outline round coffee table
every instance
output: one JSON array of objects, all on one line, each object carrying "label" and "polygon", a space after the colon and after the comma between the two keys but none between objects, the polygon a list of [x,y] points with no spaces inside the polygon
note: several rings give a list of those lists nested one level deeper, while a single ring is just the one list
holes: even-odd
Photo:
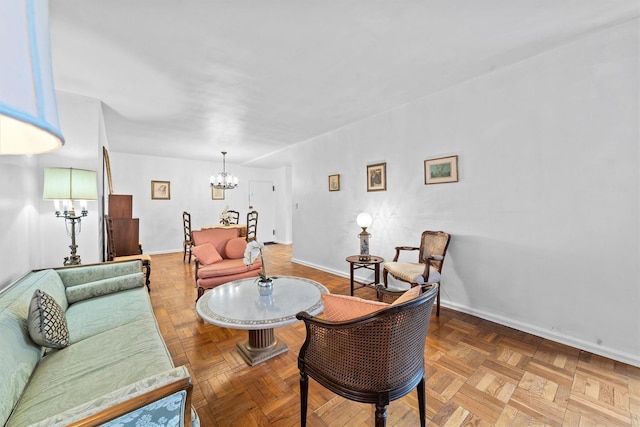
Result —
[{"label": "round coffee table", "polygon": [[260,297],[256,278],[249,278],[226,283],[206,292],[197,302],[196,309],[201,318],[207,322],[219,326],[234,329],[248,329],[248,339],[236,344],[237,349],[242,357],[249,365],[253,366],[285,352],[289,349],[286,344],[278,341],[274,333],[274,328],[291,324],[297,321],[296,314],[304,310],[314,316],[323,310],[321,295],[329,292],[325,286],[312,280],[298,277],[285,276],[273,279],[273,295]]}]

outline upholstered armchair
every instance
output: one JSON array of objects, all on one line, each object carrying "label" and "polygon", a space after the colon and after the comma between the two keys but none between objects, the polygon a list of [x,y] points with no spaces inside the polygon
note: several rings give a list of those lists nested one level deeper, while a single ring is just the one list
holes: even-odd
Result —
[{"label": "upholstered armchair", "polygon": [[[395,248],[396,252],[393,261],[385,263],[383,270],[383,279],[385,288],[389,289],[389,274],[395,279],[407,283],[411,286],[421,285],[427,283],[436,283],[440,284],[443,264],[450,240],[450,235],[442,231],[423,231],[421,239],[420,247],[404,246],[399,246]],[[418,251],[418,262],[399,262],[399,258],[402,251]],[[393,291],[385,293],[378,291],[379,298],[388,298],[393,295]],[[436,313],[439,317],[440,309],[440,294],[438,292]],[[403,291],[402,290],[395,293],[396,296],[400,295]]]},{"label": "upholstered armchair", "polygon": [[386,410],[389,402],[400,398],[417,388],[421,426],[425,426],[426,418],[424,355],[425,344],[432,307],[438,291],[438,284],[429,284],[422,287],[412,288],[391,304],[365,300],[356,297],[328,294],[323,296],[324,313],[314,318],[305,312],[297,314],[297,318],[304,321],[306,328],[306,339],[299,353],[298,362],[300,374],[301,426],[305,427],[308,399],[308,377],[312,378],[327,389],[345,398],[359,402],[375,404],[375,427],[385,426],[386,420]]}]

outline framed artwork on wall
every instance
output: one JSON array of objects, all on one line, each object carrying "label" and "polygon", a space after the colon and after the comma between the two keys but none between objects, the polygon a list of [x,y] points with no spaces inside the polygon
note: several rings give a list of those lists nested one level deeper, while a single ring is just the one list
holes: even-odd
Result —
[{"label": "framed artwork on wall", "polygon": [[425,185],[445,183],[458,182],[458,169],[457,165],[458,157],[457,155],[454,156],[445,157],[439,158],[424,160],[424,169]]},{"label": "framed artwork on wall", "polygon": [[367,191],[386,191],[386,162],[367,166]]},{"label": "framed artwork on wall", "polygon": [[329,191],[340,191],[340,176],[339,174],[335,174],[333,175],[329,175],[328,180],[328,185]]},{"label": "framed artwork on wall", "polygon": [[155,200],[170,200],[170,181],[157,181],[151,180],[151,198]]},{"label": "framed artwork on wall", "polygon": [[224,200],[225,198],[225,190],[223,189],[219,189],[212,187],[211,186],[212,196],[212,200]]}]

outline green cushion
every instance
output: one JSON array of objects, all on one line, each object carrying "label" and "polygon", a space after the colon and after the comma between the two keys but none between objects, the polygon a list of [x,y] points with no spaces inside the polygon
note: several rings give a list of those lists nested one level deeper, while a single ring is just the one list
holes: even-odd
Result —
[{"label": "green cushion", "polygon": [[142,287],[81,301],[70,305],[66,313],[67,324],[69,328],[71,345],[95,335],[141,319],[153,317],[153,312],[146,288]]},{"label": "green cushion", "polygon": [[132,274],[124,275],[116,277],[103,279],[68,287],[66,290],[66,298],[70,304],[99,296],[115,293],[120,291],[144,286],[145,280],[142,272]]},{"label": "green cushion", "polygon": [[109,278],[142,272],[142,263],[139,261],[130,261],[128,262],[104,263],[92,265],[63,268],[56,270],[62,281],[67,288]]},{"label": "green cushion", "polygon": [[30,273],[3,291],[0,295],[0,403],[0,425],[4,425],[19,398],[42,354],[42,348],[30,339],[27,328],[27,320],[30,302],[36,288],[42,289],[52,296],[64,310],[67,306],[63,284],[58,275],[52,270],[45,270],[37,272]]},{"label": "green cushion", "polygon": [[32,376],[29,384],[5,427],[29,425],[102,396],[148,377],[173,368],[171,358],[163,342],[154,318],[144,318],[87,338],[64,349],[55,351],[44,357]]}]

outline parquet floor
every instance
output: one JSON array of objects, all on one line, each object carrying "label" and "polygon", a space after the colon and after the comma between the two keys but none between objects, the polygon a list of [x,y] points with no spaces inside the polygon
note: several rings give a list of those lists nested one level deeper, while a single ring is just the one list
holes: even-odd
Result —
[{"label": "parquet floor", "polygon": [[[425,352],[427,379],[427,418],[431,426],[640,426],[640,369],[474,317],[443,308],[440,317],[432,316]],[[194,378],[193,404],[198,412],[204,427],[227,426],[299,426],[299,395],[297,357],[305,332],[302,322],[276,329],[277,337],[288,344],[289,352],[254,367],[248,367],[235,350],[235,343],[246,337],[246,331],[226,329],[207,324],[199,319],[194,307],[196,295],[193,276],[194,266],[182,262],[182,254],[152,255],[151,299],[163,335],[176,365],[187,365]],[[310,379],[308,426],[373,426],[374,406],[348,401],[328,391]],[[264,254],[268,274],[303,276],[323,283],[333,293],[348,294],[349,283],[347,279],[290,262],[291,246],[272,244]],[[417,395],[413,392],[388,406],[388,426],[418,426]],[[374,290],[362,289],[355,292],[357,296],[374,299]]]}]

